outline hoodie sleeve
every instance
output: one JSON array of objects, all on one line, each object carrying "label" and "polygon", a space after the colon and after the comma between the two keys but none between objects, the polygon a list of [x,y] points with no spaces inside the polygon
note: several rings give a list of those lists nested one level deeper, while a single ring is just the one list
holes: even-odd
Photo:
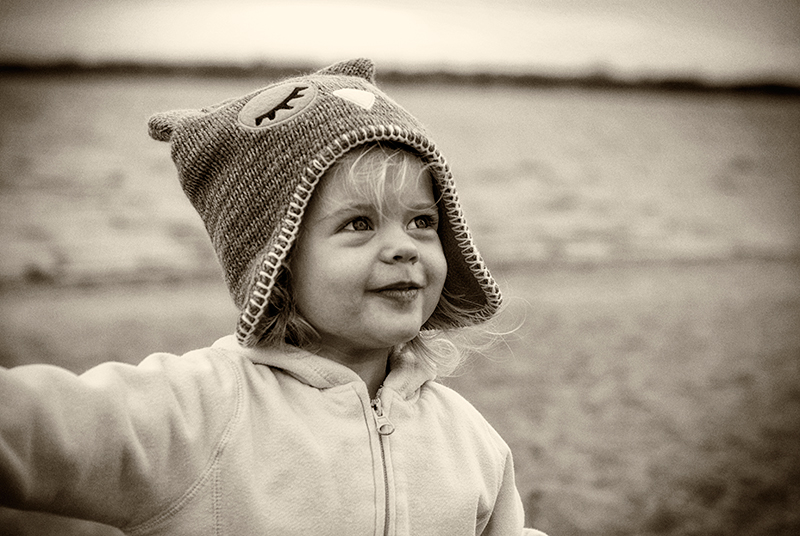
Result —
[{"label": "hoodie sleeve", "polygon": [[[506,457],[502,482],[489,520],[481,535],[486,536],[498,536],[518,533],[524,519],[524,512],[523,505],[516,486],[514,472],[512,456],[509,449]],[[522,536],[548,536],[543,533],[534,529],[522,528]]]},{"label": "hoodie sleeve", "polygon": [[181,357],[164,354],[151,355],[138,366],[107,362],[80,375],[50,365],[32,365],[0,370],[0,502],[5,506],[43,511],[97,521],[120,527],[128,526],[143,522],[175,504],[191,489],[201,484],[219,452],[235,419],[241,381],[233,364],[225,356],[218,356],[207,348]]}]

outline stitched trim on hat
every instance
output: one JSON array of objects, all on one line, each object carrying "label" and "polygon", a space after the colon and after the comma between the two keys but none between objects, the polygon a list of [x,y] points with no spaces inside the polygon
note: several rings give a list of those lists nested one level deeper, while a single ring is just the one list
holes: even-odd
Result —
[{"label": "stitched trim on hat", "polygon": [[440,186],[443,204],[459,249],[468,267],[484,292],[488,304],[482,310],[477,312],[478,316],[489,318],[499,309],[502,300],[500,290],[477,251],[455,191],[455,185],[448,165],[436,147],[426,137],[395,125],[377,126],[372,125],[343,135],[336,139],[316,156],[305,170],[302,179],[294,193],[278,235],[269,248],[258,268],[248,301],[243,308],[237,327],[237,339],[244,347],[255,346],[265,331],[264,317],[272,289],[299,231],[302,218],[315,188],[323,174],[340,158],[351,149],[370,142],[393,141],[408,145],[430,159],[441,182]]}]

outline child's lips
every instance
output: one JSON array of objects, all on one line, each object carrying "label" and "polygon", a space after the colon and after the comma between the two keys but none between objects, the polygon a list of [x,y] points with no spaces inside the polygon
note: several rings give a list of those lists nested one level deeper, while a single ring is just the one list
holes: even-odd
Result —
[{"label": "child's lips", "polygon": [[415,300],[422,290],[423,286],[414,282],[400,282],[381,287],[374,290],[374,292],[384,297],[403,303],[409,303]]},{"label": "child's lips", "polygon": [[419,293],[418,287],[413,289],[388,289],[379,291],[379,294],[384,297],[403,303],[409,303],[414,301]]}]

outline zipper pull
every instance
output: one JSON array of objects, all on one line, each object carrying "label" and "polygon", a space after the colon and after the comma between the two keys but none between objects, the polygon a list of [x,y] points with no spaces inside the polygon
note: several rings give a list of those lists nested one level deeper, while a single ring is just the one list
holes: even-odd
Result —
[{"label": "zipper pull", "polygon": [[371,401],[371,405],[375,417],[378,433],[383,436],[391,435],[394,432],[395,428],[387,416],[384,414],[382,402],[380,398],[380,391],[377,397]]}]

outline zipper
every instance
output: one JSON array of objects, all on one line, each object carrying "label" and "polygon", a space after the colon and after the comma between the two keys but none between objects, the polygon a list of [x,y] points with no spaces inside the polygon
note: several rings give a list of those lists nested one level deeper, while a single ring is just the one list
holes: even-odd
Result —
[{"label": "zipper", "polygon": [[384,436],[391,435],[394,431],[394,426],[385,414],[383,408],[382,401],[380,397],[382,391],[381,387],[376,394],[376,398],[371,400],[370,404],[373,410],[379,435]]},{"label": "zipper", "polygon": [[390,511],[388,470],[386,460],[384,441],[384,437],[392,434],[395,430],[394,426],[385,414],[380,396],[382,391],[382,386],[376,394],[376,397],[370,401],[376,423],[376,427],[379,435],[379,441],[384,481],[384,492],[385,502],[384,509],[385,513],[384,526],[384,535],[388,536],[389,532]]}]

